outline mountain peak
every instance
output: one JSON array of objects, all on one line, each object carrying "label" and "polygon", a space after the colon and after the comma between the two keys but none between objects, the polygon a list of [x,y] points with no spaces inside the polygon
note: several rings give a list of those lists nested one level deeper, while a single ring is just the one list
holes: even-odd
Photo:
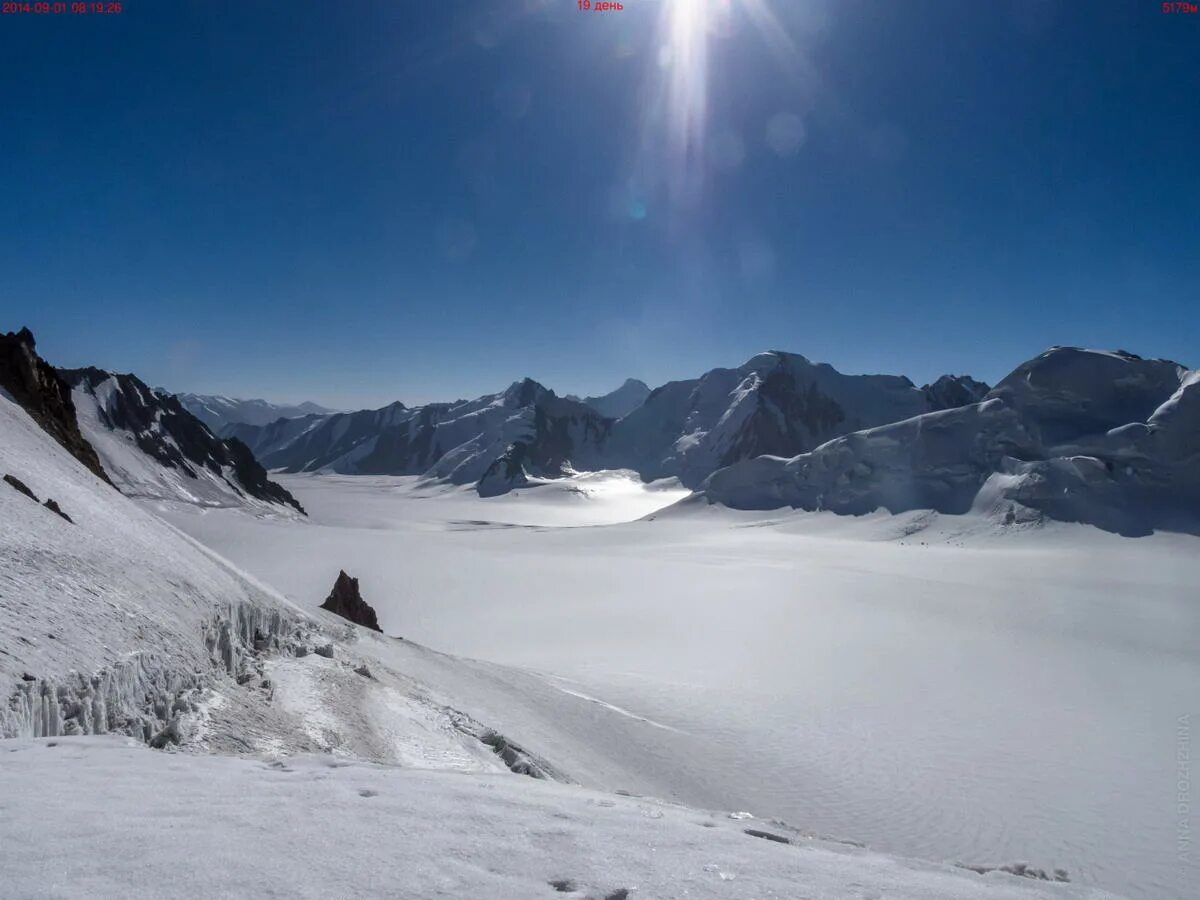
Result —
[{"label": "mountain peak", "polygon": [[754,355],[739,368],[748,370],[773,368],[781,364],[799,364],[805,366],[815,365],[809,359],[800,354],[792,352],[779,350],[767,350]]},{"label": "mountain peak", "polygon": [[524,407],[532,405],[547,395],[553,395],[553,392],[531,378],[527,377],[514,383],[503,393],[505,404],[514,407]]}]

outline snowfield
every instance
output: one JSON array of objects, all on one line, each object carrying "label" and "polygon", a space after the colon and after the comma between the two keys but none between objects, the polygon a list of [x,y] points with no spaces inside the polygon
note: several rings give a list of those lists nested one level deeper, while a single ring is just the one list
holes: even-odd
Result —
[{"label": "snowfield", "polygon": [[694,810],[648,798],[607,794],[510,775],[471,775],[381,766],[327,756],[299,756],[277,763],[225,757],[157,753],[115,738],[82,738],[66,741],[16,741],[0,746],[0,853],[7,896],[242,897],[475,897],[523,899],[565,897],[619,900],[642,898],[911,898],[915,900],[1013,900],[1107,896],[1069,885],[1039,883],[999,873],[982,876],[956,869],[893,859],[812,838],[783,825]]},{"label": "snowfield", "polygon": [[[632,897],[1098,897],[1086,887],[892,858],[824,839],[786,823],[703,811],[648,798],[660,784],[645,735],[682,732],[538,673],[439,654],[400,638],[362,631],[324,612],[299,608],[96,478],[53,441],[9,397],[0,395],[0,472],[18,478],[40,501],[53,496],[70,522],[8,483],[0,483],[0,734],[0,892],[15,897],[175,896]],[[244,525],[287,541],[324,531],[294,518],[269,518],[180,504],[198,521],[221,522],[230,538]],[[572,504],[590,500],[571,490],[558,495]],[[295,543],[286,555],[299,563],[305,547]],[[326,590],[324,575],[303,594]]]},{"label": "snowfield", "polygon": [[[162,504],[166,518],[268,581],[306,610],[316,609],[340,567],[357,576],[385,631],[464,655],[532,669],[565,701],[582,694],[603,727],[589,733],[593,753],[625,761],[638,780],[600,782],[706,808],[743,809],[903,855],[971,864],[1023,861],[1040,868],[1067,868],[1073,880],[1144,898],[1187,896],[1200,873],[1176,852],[1177,729],[1180,717],[1197,713],[1200,558],[1195,537],[1162,534],[1132,539],[1064,523],[1000,525],[987,516],[943,516],[924,511],[858,517],[788,511],[740,512],[691,502],[642,513],[642,520],[614,524],[621,503],[548,486],[485,500],[468,489],[432,491],[414,478],[361,479],[306,475],[280,478],[309,510],[311,521],[294,524]],[[547,750],[545,727],[529,743],[576,775],[596,764],[566,765],[578,748]],[[575,729],[574,713],[539,693],[538,700]],[[428,684],[451,685],[450,670],[422,677]]]}]

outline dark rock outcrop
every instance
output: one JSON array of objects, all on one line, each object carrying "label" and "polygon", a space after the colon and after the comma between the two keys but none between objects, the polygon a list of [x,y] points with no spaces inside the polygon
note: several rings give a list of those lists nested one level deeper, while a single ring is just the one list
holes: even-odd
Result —
[{"label": "dark rock outcrop", "polygon": [[80,431],[70,387],[54,368],[38,356],[34,337],[27,327],[17,332],[0,335],[0,386],[53,438],[86,467],[104,481],[111,484],[95,450]]},{"label": "dark rock outcrop", "polygon": [[59,508],[59,504],[54,502],[54,500],[47,497],[45,503],[41,504],[56,515],[60,516],[72,524],[74,524],[74,520]]},{"label": "dark rock outcrop", "polygon": [[70,516],[65,513],[53,499],[48,498],[43,505],[44,507],[58,515],[68,522],[74,524]]},{"label": "dark rock outcrop", "polygon": [[358,579],[350,577],[344,571],[340,571],[332,591],[321,607],[354,623],[381,633],[375,610],[361,597]]},{"label": "dark rock outcrop", "polygon": [[20,480],[9,474],[3,475],[3,480],[18,491],[36,502],[40,502],[31,489]]},{"label": "dark rock outcrop", "polygon": [[477,493],[483,498],[499,496],[517,488],[528,486],[528,474],[524,465],[528,452],[528,445],[522,442],[518,442],[509,446],[505,453],[491,464],[477,484]]},{"label": "dark rock outcrop", "polygon": [[922,391],[928,399],[930,412],[956,408],[981,401],[991,389],[989,385],[968,376],[943,375],[934,382],[923,387]]}]

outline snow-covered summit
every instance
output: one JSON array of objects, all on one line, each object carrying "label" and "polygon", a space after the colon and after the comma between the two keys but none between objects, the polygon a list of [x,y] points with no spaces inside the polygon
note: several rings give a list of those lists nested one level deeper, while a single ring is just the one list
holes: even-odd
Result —
[{"label": "snow-covered summit", "polygon": [[938,408],[930,395],[901,375],[846,375],[823,363],[814,363],[799,354],[767,350],[734,369],[715,368],[697,379],[673,382],[656,389],[642,405],[615,425],[609,457],[615,467],[634,468],[647,480],[677,475],[687,486],[696,487],[713,471],[739,461],[762,455],[793,456],[838,435],[914,416]]},{"label": "snow-covered summit", "polygon": [[763,455],[716,472],[704,483],[704,497],[732,507],[762,509],[788,506],[862,515],[883,506],[894,513],[919,508],[960,514],[974,509],[1010,522],[1038,515],[1066,521],[1082,521],[1122,533],[1139,534],[1155,528],[1196,530],[1200,524],[1200,379],[1176,362],[1143,359],[1132,354],[1056,347],[1019,366],[980,402],[851,433],[789,458]]}]

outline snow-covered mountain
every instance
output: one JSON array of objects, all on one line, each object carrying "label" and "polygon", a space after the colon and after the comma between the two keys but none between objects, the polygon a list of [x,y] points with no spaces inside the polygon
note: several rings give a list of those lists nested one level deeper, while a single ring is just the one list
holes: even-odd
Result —
[{"label": "snow-covered mountain", "polygon": [[282,487],[272,481],[247,446],[235,438],[226,440],[215,437],[203,423],[186,410],[175,396],[153,390],[134,376],[89,368],[59,371],[70,387],[80,429],[99,455],[106,472],[123,493],[137,497],[183,501],[208,506],[242,505],[273,508],[288,507],[302,513],[299,503]]},{"label": "snow-covered mountain", "polygon": [[797,354],[766,351],[735,369],[717,368],[696,379],[668,383],[654,391],[645,402],[615,425],[607,456],[611,467],[635,469],[646,481],[676,475],[688,487],[696,487],[716,469],[761,455],[793,456],[841,434],[902,419],[941,408],[986,387],[968,378],[947,377],[921,390],[905,377],[884,375],[844,375],[827,364],[815,364]]},{"label": "snow-covered mountain", "polygon": [[629,378],[620,387],[606,394],[599,396],[580,398],[568,394],[568,399],[577,400],[589,406],[605,417],[616,419],[622,418],[640,406],[652,392],[644,382],[637,379]]},{"label": "snow-covered mountain", "polygon": [[277,421],[265,426],[231,426],[222,433],[242,439],[268,468],[293,472],[322,470],[351,474],[423,475],[457,484],[479,483],[480,493],[494,495],[568,470],[633,469],[647,480],[676,476],[692,488],[721,466],[762,454],[792,455],[811,448],[833,436],[977,399],[988,387],[967,377],[946,376],[923,389],[901,376],[848,376],[794,354],[775,352],[758,355],[737,369],[714,369],[697,379],[669,383],[640,399],[644,385],[631,379],[611,395],[584,401],[559,396],[531,379],[516,383],[503,392],[474,400],[409,408],[398,402],[379,410]]},{"label": "snow-covered mountain", "polygon": [[[637,732],[630,714],[583,698],[534,673],[452,657],[351,625],[330,613],[305,612],[107,485],[42,419],[28,412],[7,386],[0,394],[0,469],[26,489],[0,479],[0,724],[5,763],[0,769],[0,869],[12,896],[122,895],[136,871],[160,893],[217,896],[245,894],[534,897],[564,894],[593,897],[670,896],[684,882],[697,899],[852,892],[901,898],[1103,897],[1084,887],[883,856],[778,822],[694,809],[639,794],[651,780],[637,771],[637,743],[612,736]],[[145,394],[144,384],[80,374],[84,392]],[[377,866],[372,841],[388,830],[402,834],[400,865]],[[130,408],[103,405],[110,418],[159,408],[151,392]],[[46,879],[45,848],[61,856],[52,885]],[[66,517],[37,502],[53,495]],[[514,830],[538,839],[513,844]],[[189,753],[155,753],[176,744]],[[307,821],[301,831],[275,824]]]},{"label": "snow-covered mountain", "polygon": [[613,423],[583,403],[560,397],[536,382],[526,378],[499,393],[472,400],[410,408],[398,402],[381,409],[277,422],[264,427],[241,426],[227,430],[249,444],[266,467],[294,472],[323,470],[348,474],[424,475],[458,485],[478,482],[498,460],[510,453],[521,456],[512,478],[519,480],[519,471],[538,476],[557,476],[569,469],[603,468],[603,449]]},{"label": "snow-covered mountain", "polygon": [[1200,530],[1200,373],[1170,361],[1145,359],[1129,353],[1056,347],[1018,367],[979,402],[849,434],[792,458],[767,456],[742,462],[711,475],[702,491],[708,500],[739,508],[765,509],[788,506],[862,515],[883,506],[892,512],[928,508],[947,513],[984,512],[1010,523],[1038,516],[1089,523],[1119,533],[1140,534],[1155,528]]},{"label": "snow-covered mountain", "polygon": [[274,404],[262,399],[239,399],[216,395],[200,395],[192,393],[179,393],[175,395],[183,407],[200,420],[215,434],[220,434],[228,425],[235,424],[266,425],[282,418],[289,419],[312,415],[325,415],[334,411],[311,402],[305,402],[295,405]]}]

